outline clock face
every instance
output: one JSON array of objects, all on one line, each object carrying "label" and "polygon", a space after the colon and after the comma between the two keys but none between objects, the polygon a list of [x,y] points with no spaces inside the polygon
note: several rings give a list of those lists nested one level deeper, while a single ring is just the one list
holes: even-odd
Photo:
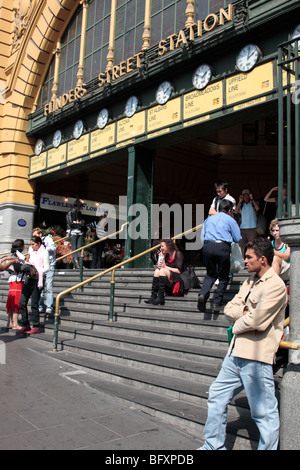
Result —
[{"label": "clock face", "polygon": [[300,49],[300,25],[298,25],[292,34],[292,39],[299,37],[299,41],[297,41],[294,45],[295,48],[296,46],[299,51]]},{"label": "clock face", "polygon": [[75,124],[73,132],[74,139],[75,138],[77,139],[80,138],[83,132],[84,128],[83,122],[80,120],[78,120]]},{"label": "clock face", "polygon": [[201,64],[197,69],[194,74],[193,79],[193,84],[196,89],[200,89],[200,90],[205,88],[212,77],[212,69],[209,65],[205,64]]},{"label": "clock face", "polygon": [[35,154],[39,156],[42,151],[43,145],[44,147],[44,142],[40,139],[38,139],[35,145]]},{"label": "clock face", "polygon": [[158,103],[162,105],[166,103],[169,99],[171,96],[173,89],[173,88],[172,84],[168,81],[163,81],[165,82],[161,83],[157,90],[156,95],[156,99]]},{"label": "clock face", "polygon": [[60,130],[56,130],[53,136],[53,140],[52,142],[54,147],[57,148],[58,148],[61,142],[62,138],[62,132]]},{"label": "clock face", "polygon": [[246,46],[238,53],[236,65],[241,72],[247,72],[251,70],[255,65],[261,56],[261,52],[257,46],[253,44],[250,44]]},{"label": "clock face", "polygon": [[103,129],[106,125],[108,121],[109,117],[109,113],[108,110],[104,108],[100,112],[97,119],[97,124],[100,129]]},{"label": "clock face", "polygon": [[132,117],[135,113],[138,107],[139,103],[138,98],[135,96],[133,96],[128,99],[128,100],[125,107],[125,113],[127,117]]}]

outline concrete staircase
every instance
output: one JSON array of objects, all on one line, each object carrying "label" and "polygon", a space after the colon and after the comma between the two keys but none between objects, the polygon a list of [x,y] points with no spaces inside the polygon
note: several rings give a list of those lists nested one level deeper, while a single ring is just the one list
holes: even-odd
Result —
[{"label": "concrete staircase", "polygon": [[[31,347],[43,348],[55,358],[73,365],[77,369],[87,371],[93,378],[89,385],[134,404],[146,412],[165,420],[196,436],[201,439],[207,412],[206,404],[208,388],[217,375],[227,349],[227,322],[222,311],[217,315],[212,315],[209,309],[204,315],[197,310],[197,290],[191,290],[185,297],[177,298],[167,296],[164,306],[154,307],[143,302],[149,297],[153,273],[153,269],[119,269],[116,274],[114,323],[108,321],[110,294],[110,275],[85,286],[83,291],[75,291],[65,296],[61,302],[61,316],[58,352],[52,352],[53,332],[53,319],[42,315],[43,333],[28,338]],[[256,427],[250,418],[247,400],[241,393],[229,407],[228,424],[228,448],[241,449],[256,449],[258,436]],[[55,294],[79,282],[79,272],[74,270],[56,271],[55,278]],[[8,288],[7,281],[0,280],[0,326],[6,326],[5,306]],[[244,272],[235,276],[228,287],[225,300],[230,300],[238,290],[241,282],[248,274]],[[84,278],[89,278],[97,272],[84,269]],[[204,275],[203,268],[197,268],[196,272],[201,282]],[[280,381],[280,370],[275,379]]]}]

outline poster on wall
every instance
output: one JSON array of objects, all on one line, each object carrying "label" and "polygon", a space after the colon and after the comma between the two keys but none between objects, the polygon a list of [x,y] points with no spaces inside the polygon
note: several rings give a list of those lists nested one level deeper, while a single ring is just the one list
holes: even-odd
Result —
[{"label": "poster on wall", "polygon": [[[99,217],[107,212],[109,217],[115,219],[122,219],[122,213],[119,209],[119,206],[113,205],[108,203],[91,201],[87,200],[82,200],[82,207],[81,211],[83,215]],[[67,197],[49,194],[45,193],[41,193],[40,202],[40,208],[46,210],[57,211],[66,213],[72,209],[76,198]]]}]

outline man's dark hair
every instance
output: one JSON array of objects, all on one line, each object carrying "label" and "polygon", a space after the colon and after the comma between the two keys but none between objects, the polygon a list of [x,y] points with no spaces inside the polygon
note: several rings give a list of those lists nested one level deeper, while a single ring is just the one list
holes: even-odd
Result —
[{"label": "man's dark hair", "polygon": [[219,186],[220,187],[224,190],[228,189],[228,182],[226,181],[218,180],[220,181],[216,181],[215,184],[215,188],[216,190]]},{"label": "man's dark hair", "polygon": [[219,207],[219,212],[223,212],[227,213],[231,210],[233,209],[233,205],[232,201],[231,201],[227,199],[224,199],[220,202]]},{"label": "man's dark hair", "polygon": [[253,249],[253,250],[257,257],[265,256],[267,260],[269,266],[271,266],[273,261],[274,253],[274,249],[270,240],[269,239],[260,237],[261,238],[259,238],[247,243],[246,247],[245,252],[249,249]]}]

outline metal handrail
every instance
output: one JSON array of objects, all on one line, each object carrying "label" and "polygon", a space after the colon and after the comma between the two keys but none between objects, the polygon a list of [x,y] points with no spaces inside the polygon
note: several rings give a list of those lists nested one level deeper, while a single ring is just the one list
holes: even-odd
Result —
[{"label": "metal handrail", "polygon": [[[86,249],[99,243],[111,238],[112,237],[121,233],[125,227],[129,224],[129,222],[125,222],[127,223],[124,223],[119,231],[115,232],[95,241],[81,247],[58,258],[56,258],[56,262],[68,257],[80,251],[81,251],[80,268],[80,282],[84,281],[83,280],[83,254]],[[64,238],[71,238],[68,236]]]},{"label": "metal handrail", "polygon": [[[110,303],[109,321],[113,323],[113,312],[114,298],[115,276],[115,270],[151,252],[160,247],[160,243],[138,254],[111,267],[101,272],[86,280],[81,282],[62,292],[56,297],[54,319],[55,317],[54,326],[53,349],[54,352],[57,352],[58,333],[59,319],[60,318],[59,307],[60,299],[65,295],[101,277],[110,272],[112,272],[111,280]],[[171,238],[174,240],[182,237],[188,234],[196,231],[203,227],[203,223]],[[129,224],[127,221],[122,227]]]},{"label": "metal handrail", "polygon": [[[299,350],[300,348],[300,343],[287,341],[281,341],[279,347],[283,349],[290,349]],[[284,322],[284,327],[288,326],[290,322],[290,318],[288,317]]]}]

